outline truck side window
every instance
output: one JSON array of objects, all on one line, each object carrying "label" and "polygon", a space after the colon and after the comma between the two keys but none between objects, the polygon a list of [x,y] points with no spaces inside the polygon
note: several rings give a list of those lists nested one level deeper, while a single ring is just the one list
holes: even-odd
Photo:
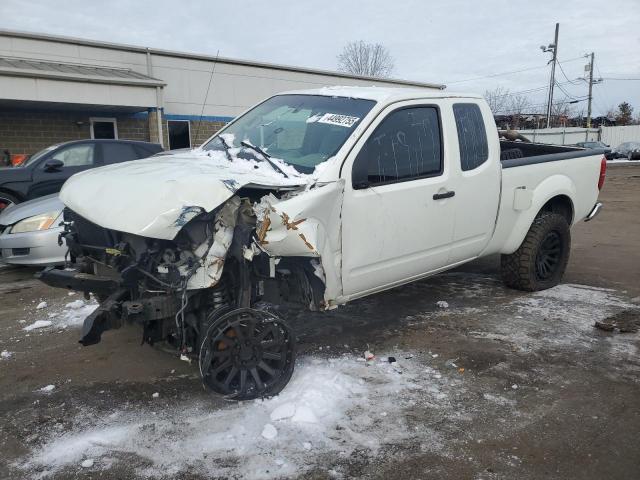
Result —
[{"label": "truck side window", "polygon": [[484,122],[480,109],[477,104],[454,104],[453,109],[457,130],[460,154],[460,158],[462,170],[466,171],[474,169],[484,163],[488,158],[488,145]]},{"label": "truck side window", "polygon": [[417,107],[400,109],[389,114],[371,135],[355,162],[367,162],[368,184],[381,184],[438,175],[442,172],[442,155],[440,126],[438,110],[434,107]]}]

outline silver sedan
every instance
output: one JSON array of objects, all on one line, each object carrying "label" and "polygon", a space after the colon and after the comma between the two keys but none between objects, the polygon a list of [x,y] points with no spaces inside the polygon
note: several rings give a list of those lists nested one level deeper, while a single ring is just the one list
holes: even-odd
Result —
[{"label": "silver sedan", "polygon": [[8,264],[36,266],[61,265],[65,263],[66,245],[58,246],[58,236],[64,229],[59,225],[62,221],[62,212],[64,207],[57,194],[53,194],[33,200],[7,207],[0,214],[0,261]]}]

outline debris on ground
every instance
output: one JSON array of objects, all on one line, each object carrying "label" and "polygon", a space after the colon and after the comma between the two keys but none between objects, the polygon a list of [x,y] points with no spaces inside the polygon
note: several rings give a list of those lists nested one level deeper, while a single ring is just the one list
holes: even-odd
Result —
[{"label": "debris on ground", "polygon": [[154,392],[152,395],[152,398],[159,398],[160,394],[158,392]]},{"label": "debris on ground", "polygon": [[441,300],[442,301],[437,301],[436,304],[439,308],[445,309],[449,307],[449,306],[448,302]]},{"label": "debris on ground", "polygon": [[515,390],[519,388],[520,387],[516,384],[514,384],[510,387],[514,390]]},{"label": "debris on ground", "polygon": [[51,392],[55,389],[55,385],[51,384],[49,385],[48,385],[39,389],[40,392],[47,393]]},{"label": "debris on ground", "polygon": [[52,325],[52,321],[46,320],[38,320],[34,322],[34,323],[23,328],[24,331],[31,331],[37,329],[49,327]]},{"label": "debris on ground", "polygon": [[82,467],[85,468],[89,468],[93,467],[94,463],[93,459],[85,459],[81,464]]},{"label": "debris on ground", "polygon": [[41,301],[36,307],[37,310],[43,309],[47,307],[48,305],[46,301]]},{"label": "debris on ground", "polygon": [[366,361],[370,361],[374,359],[375,359],[375,355],[371,352],[368,350],[364,352],[364,358]]},{"label": "debris on ground", "polygon": [[616,331],[622,333],[634,333],[640,331],[640,310],[636,309],[629,309],[631,310],[626,310],[601,320],[597,320],[595,323],[595,327],[605,331]]},{"label": "debris on ground", "polygon": [[388,363],[396,363],[396,358],[392,356],[389,356],[388,359]]},{"label": "debris on ground", "polygon": [[4,350],[1,352],[0,353],[0,358],[5,359],[10,359],[13,354],[14,353]]}]

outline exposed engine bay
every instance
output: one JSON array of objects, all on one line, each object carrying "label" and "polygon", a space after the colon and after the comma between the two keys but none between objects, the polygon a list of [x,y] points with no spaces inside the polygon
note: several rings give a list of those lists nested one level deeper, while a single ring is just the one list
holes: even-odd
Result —
[{"label": "exposed engine bay", "polygon": [[[100,227],[69,208],[64,211],[65,232],[61,235],[69,248],[69,268],[62,270],[48,269],[41,274],[41,279],[52,286],[68,288],[94,294],[101,305],[85,320],[81,342],[85,346],[100,342],[102,332],[122,326],[126,322],[141,324],[143,332],[143,341],[152,345],[163,342],[175,347],[183,357],[198,359],[204,383],[216,392],[242,399],[274,394],[286,384],[293,369],[295,354],[295,339],[288,325],[278,316],[289,308],[319,310],[333,308],[334,304],[327,296],[326,277],[320,252],[331,250],[324,226],[333,213],[326,202],[335,203],[337,190],[342,190],[342,182],[309,189],[284,190],[257,188],[241,188],[224,203],[208,213],[197,207],[184,207],[174,222],[183,225],[173,240],[153,238]],[[298,197],[304,197],[305,210],[297,210]],[[310,218],[300,216],[311,212]]]}]

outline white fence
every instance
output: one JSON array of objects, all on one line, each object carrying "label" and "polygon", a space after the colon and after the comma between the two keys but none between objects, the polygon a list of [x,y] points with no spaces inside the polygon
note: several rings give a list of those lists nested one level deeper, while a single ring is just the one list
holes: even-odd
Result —
[{"label": "white fence", "polygon": [[520,133],[534,142],[562,145],[571,145],[579,142],[599,140],[615,148],[621,143],[629,141],[636,141],[640,142],[640,125],[632,125],[628,126],[618,126],[594,128],[589,129],[576,127],[557,128],[526,130],[519,130]]}]

